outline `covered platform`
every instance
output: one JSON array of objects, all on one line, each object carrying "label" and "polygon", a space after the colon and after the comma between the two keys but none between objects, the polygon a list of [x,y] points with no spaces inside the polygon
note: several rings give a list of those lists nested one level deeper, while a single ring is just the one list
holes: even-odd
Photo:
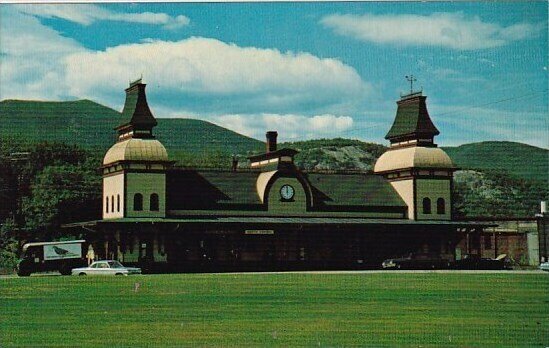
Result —
[{"label": "covered platform", "polygon": [[101,258],[117,259],[124,263],[139,265],[155,272],[170,271],[192,272],[197,271],[263,271],[286,270],[346,269],[378,269],[384,259],[406,255],[411,252],[426,252],[439,254],[451,261],[455,259],[455,246],[468,234],[480,233],[483,228],[493,225],[480,222],[452,221],[418,221],[402,219],[297,217],[234,216],[230,217],[146,218],[126,218],[90,221],[63,225],[85,235]]}]

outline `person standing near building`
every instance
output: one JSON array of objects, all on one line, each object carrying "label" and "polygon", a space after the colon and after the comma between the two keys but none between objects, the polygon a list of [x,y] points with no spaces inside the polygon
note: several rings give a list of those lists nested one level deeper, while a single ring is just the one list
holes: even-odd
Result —
[{"label": "person standing near building", "polygon": [[88,263],[88,267],[94,261],[95,257],[95,255],[94,250],[92,245],[90,244],[88,248],[88,250],[86,256]]}]

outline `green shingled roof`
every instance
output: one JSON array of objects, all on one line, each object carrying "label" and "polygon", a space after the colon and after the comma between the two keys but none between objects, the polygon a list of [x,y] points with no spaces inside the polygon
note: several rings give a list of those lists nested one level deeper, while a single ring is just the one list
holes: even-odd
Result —
[{"label": "green shingled roof", "polygon": [[189,169],[187,170],[176,170],[169,172],[167,177],[168,197],[168,207],[175,210],[198,209],[257,209],[261,207],[261,202],[256,190],[256,181],[259,173],[253,172],[211,171],[206,170],[202,171]]},{"label": "green shingled roof", "polygon": [[387,140],[413,135],[434,136],[439,134],[438,130],[431,121],[426,105],[426,96],[418,95],[406,97],[397,102],[398,107],[396,116],[393,125],[385,137]]},{"label": "green shingled roof", "polygon": [[362,174],[358,173],[348,174],[310,173],[306,175],[312,188],[314,200],[317,207],[344,206],[365,207],[369,206],[390,207],[406,207],[405,203],[390,184],[381,176],[370,174]]},{"label": "green shingled roof", "polygon": [[[256,183],[259,172],[203,171],[189,169],[179,170],[170,171],[167,178],[168,196],[168,207],[172,210],[255,210],[262,209],[263,206],[257,193]],[[387,181],[383,177],[371,174],[354,173],[350,174],[309,173],[304,175],[305,179],[309,181],[313,197],[315,211],[333,211],[336,206],[340,211],[361,209],[359,208],[391,207],[406,208],[406,204]]]},{"label": "green shingled roof", "polygon": [[141,83],[141,79],[130,84],[130,87],[126,89],[126,98],[119,127],[122,127],[130,124],[134,126],[144,126],[149,128],[157,125],[157,122],[151,112],[146,99],[145,88],[146,85]]}]

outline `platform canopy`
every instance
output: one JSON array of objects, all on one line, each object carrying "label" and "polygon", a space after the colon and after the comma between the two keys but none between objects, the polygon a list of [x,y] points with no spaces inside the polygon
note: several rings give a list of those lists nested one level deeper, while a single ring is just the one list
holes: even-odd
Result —
[{"label": "platform canopy", "polygon": [[198,224],[233,225],[244,224],[257,225],[261,224],[270,225],[342,225],[346,226],[369,225],[414,226],[449,226],[474,228],[489,227],[493,227],[498,225],[489,222],[467,221],[437,221],[433,220],[419,221],[404,219],[386,219],[364,218],[308,217],[207,217],[200,218],[196,217],[182,218],[126,218],[103,220],[97,220],[67,224],[63,225],[64,228],[79,227],[89,227],[105,225],[140,224]]}]

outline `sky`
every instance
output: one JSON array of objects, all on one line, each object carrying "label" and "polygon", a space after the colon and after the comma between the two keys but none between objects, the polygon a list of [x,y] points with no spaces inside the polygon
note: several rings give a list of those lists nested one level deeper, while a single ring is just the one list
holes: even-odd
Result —
[{"label": "sky", "polygon": [[442,147],[491,140],[517,141],[549,149],[547,2],[375,2],[192,3],[1,4],[0,9],[0,99],[65,100],[89,99],[121,111],[129,81],[144,77],[150,107],[157,118],[185,117],[203,119],[263,141],[266,130],[277,130],[281,141],[342,137],[382,143],[394,119],[397,99],[411,88],[406,76],[413,75],[416,79],[413,90],[422,89],[427,98],[429,113],[441,133],[436,140]]}]

